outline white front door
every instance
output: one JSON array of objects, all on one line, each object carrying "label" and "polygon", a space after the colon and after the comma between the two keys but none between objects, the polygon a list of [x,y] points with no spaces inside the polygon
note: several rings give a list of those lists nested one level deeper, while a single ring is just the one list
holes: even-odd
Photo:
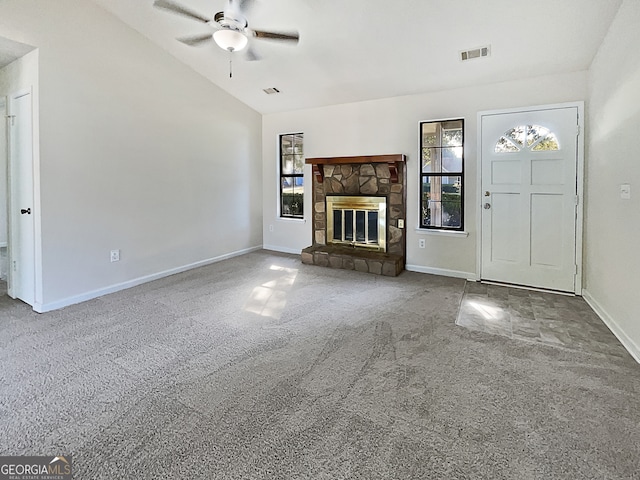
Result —
[{"label": "white front door", "polygon": [[481,279],[570,292],[575,292],[577,271],[576,260],[577,164],[578,108],[574,106],[518,112],[481,115],[481,193],[482,199],[481,218]]},{"label": "white front door", "polygon": [[9,141],[10,215],[10,237],[9,244],[10,254],[9,277],[9,295],[22,300],[30,305],[34,305],[35,295],[35,235],[34,212],[33,161],[33,150],[32,99],[31,93],[22,93],[10,96]]}]

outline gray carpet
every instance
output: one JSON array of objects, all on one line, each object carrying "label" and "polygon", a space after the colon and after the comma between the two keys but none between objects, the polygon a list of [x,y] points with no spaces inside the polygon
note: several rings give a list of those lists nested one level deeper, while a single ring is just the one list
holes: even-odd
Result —
[{"label": "gray carpet", "polygon": [[405,272],[397,279],[303,265],[296,256],[257,252],[40,316],[21,303],[0,297],[0,455],[72,454],[77,479],[391,479],[460,478],[515,479],[640,478],[640,368],[628,354],[612,355],[605,351],[575,350],[490,334],[454,325],[466,283],[462,280]]}]

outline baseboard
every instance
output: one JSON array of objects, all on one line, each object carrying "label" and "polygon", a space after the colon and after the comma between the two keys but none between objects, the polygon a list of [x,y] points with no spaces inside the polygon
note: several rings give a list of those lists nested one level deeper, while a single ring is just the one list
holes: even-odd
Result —
[{"label": "baseboard", "polygon": [[582,291],[582,295],[584,299],[610,330],[618,339],[633,358],[640,364],[640,348],[624,331],[618,324],[594,298],[588,291],[583,289]]},{"label": "baseboard", "polygon": [[153,274],[140,277],[125,282],[94,290],[53,302],[45,303],[40,303],[36,302],[33,306],[34,311],[38,313],[43,313],[76,304],[133,287],[138,285],[163,278],[168,276],[215,263],[262,249],[262,246],[255,246],[189,264],[177,267]]},{"label": "baseboard", "polygon": [[303,249],[294,249],[286,247],[283,247],[271,245],[263,245],[262,249],[283,253],[287,253],[291,254],[300,255],[302,250]]},{"label": "baseboard", "polygon": [[475,281],[476,273],[459,271],[454,270],[420,266],[418,265],[411,265],[407,264],[404,268],[408,271],[444,276],[467,279]]}]

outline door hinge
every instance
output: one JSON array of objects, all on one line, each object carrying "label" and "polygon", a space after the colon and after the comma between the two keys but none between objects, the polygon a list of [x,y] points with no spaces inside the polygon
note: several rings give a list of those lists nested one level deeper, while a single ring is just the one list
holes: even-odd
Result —
[{"label": "door hinge", "polygon": [[579,136],[581,132],[581,127],[578,123],[578,125],[576,125],[576,135]]},{"label": "door hinge", "polygon": [[5,115],[5,118],[11,120],[11,126],[14,126],[15,124],[15,120],[16,116],[14,115]]},{"label": "door hinge", "polygon": [[579,195],[575,195],[575,205],[579,205]]},{"label": "door hinge", "polygon": [[578,271],[578,268],[577,264],[574,264],[574,275],[577,275]]}]

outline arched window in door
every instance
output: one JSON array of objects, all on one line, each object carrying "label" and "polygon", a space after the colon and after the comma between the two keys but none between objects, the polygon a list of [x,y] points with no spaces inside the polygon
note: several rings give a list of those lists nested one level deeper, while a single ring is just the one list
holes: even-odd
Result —
[{"label": "arched window in door", "polygon": [[504,153],[517,152],[522,150],[537,151],[548,151],[559,150],[560,148],[556,135],[547,128],[539,125],[520,125],[510,129],[503,134],[497,142],[494,151],[497,153]]}]

